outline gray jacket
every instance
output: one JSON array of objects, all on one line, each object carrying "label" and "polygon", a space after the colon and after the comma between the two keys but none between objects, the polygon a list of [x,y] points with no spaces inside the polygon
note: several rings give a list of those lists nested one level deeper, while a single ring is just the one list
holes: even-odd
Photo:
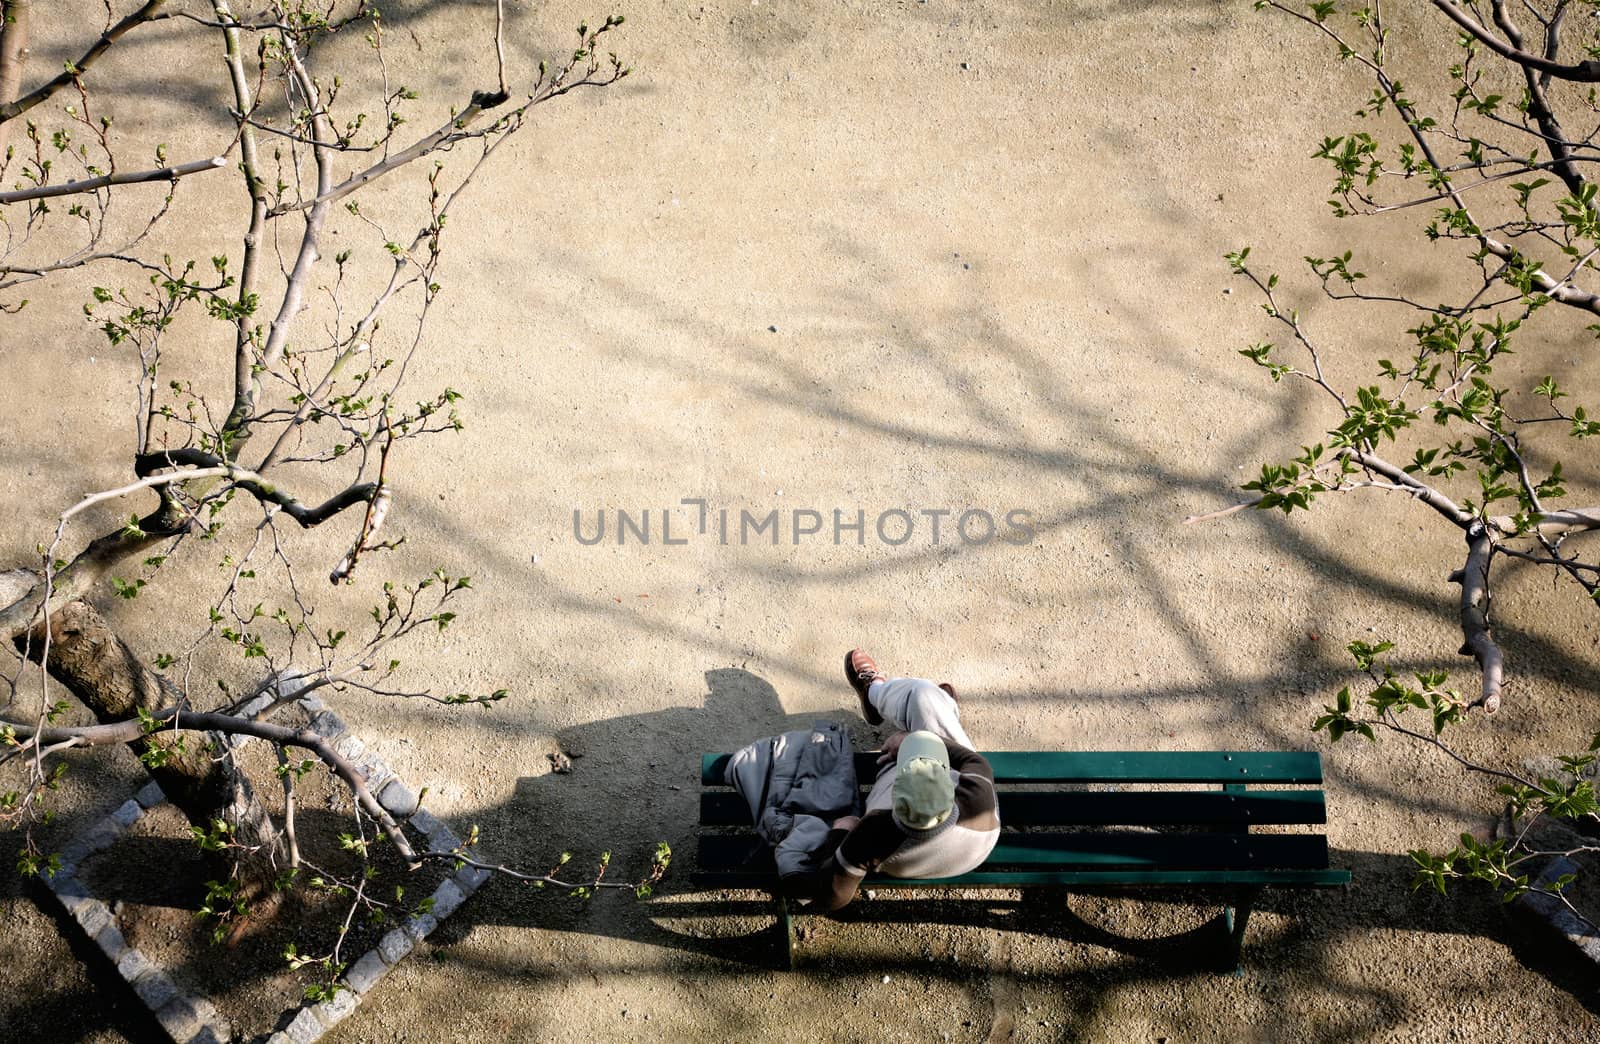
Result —
[{"label": "gray jacket", "polygon": [[858,788],[849,736],[840,724],[817,721],[810,730],[796,730],[756,741],[735,753],[727,767],[725,781],[747,799],[758,834],[772,846],[780,877],[815,872],[827,856],[816,856],[836,818],[859,813]]}]

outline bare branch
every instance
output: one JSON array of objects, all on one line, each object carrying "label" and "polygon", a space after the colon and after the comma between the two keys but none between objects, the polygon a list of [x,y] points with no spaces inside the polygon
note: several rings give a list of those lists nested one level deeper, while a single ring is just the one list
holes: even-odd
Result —
[{"label": "bare branch", "polygon": [[[225,62],[234,96],[241,155],[241,172],[251,201],[250,222],[244,237],[244,250],[236,302],[241,306],[235,324],[235,404],[233,412],[238,415],[241,401],[253,401],[247,394],[253,382],[252,317],[244,306],[255,293],[259,279],[259,256],[267,208],[265,187],[260,176],[256,136],[249,119],[253,106],[252,91],[244,69],[240,32],[229,24],[223,30],[225,46]],[[232,23],[233,17],[226,0],[214,0],[213,9],[224,23]]]},{"label": "bare branch", "polygon": [[499,95],[508,96],[508,88],[505,69],[504,38],[504,27],[505,23],[504,0],[496,0],[495,48],[497,64],[498,88]]},{"label": "bare branch", "polygon": [[221,156],[167,167],[135,172],[106,174],[98,177],[0,193],[0,205],[94,191],[110,186],[158,181],[174,181],[187,175],[220,168],[226,165],[226,159]]},{"label": "bare branch", "polygon": [[75,62],[69,62],[67,69],[45,84],[19,99],[0,104],[0,124],[4,124],[46,100],[63,88],[71,84],[128,31],[155,18],[167,0],[149,0],[143,6],[110,28]]},{"label": "bare branch", "polygon": [[[141,454],[135,458],[136,473],[146,475],[160,468],[199,465],[193,468],[157,475],[145,480],[145,485],[220,476],[260,500],[280,507],[304,528],[314,527],[355,504],[371,502],[378,489],[378,483],[363,483],[352,485],[315,507],[309,507],[267,480],[257,472],[224,463],[219,456],[195,449],[181,449]],[[104,499],[140,488],[137,483],[96,497]],[[87,505],[79,505],[74,512]]]},{"label": "bare branch", "polygon": [[1185,525],[1204,522],[1227,516],[1256,506],[1263,498],[1258,495],[1248,500],[1220,509],[1206,513],[1186,516],[1182,521]]},{"label": "bare branch", "polygon": [[267,217],[276,217],[291,212],[334,202],[357,191],[376,179],[441,147],[463,131],[484,112],[503,104],[509,96],[503,89],[497,92],[475,92],[466,109],[435,131],[402,150],[331,188],[319,190],[319,194],[312,199],[283,203],[271,209]]}]

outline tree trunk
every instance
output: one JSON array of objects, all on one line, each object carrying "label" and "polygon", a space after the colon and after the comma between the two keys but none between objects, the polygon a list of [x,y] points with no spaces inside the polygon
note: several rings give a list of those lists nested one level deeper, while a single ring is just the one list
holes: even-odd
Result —
[{"label": "tree trunk", "polygon": [[[232,757],[217,756],[227,749],[228,738],[215,734],[164,732],[135,740],[128,745],[141,757],[153,749],[165,751],[164,763],[146,767],[174,805],[195,825],[207,830],[218,818],[228,823],[237,842],[261,848],[246,862],[264,869],[280,861],[282,841],[271,820],[254,799],[252,788]],[[142,662],[89,603],[74,600],[50,615],[49,673],[90,709],[101,723],[118,722],[177,703],[180,696],[171,684]],[[37,664],[43,655],[44,630],[40,624],[27,636],[27,655]],[[20,651],[25,643],[21,635],[15,641]]]},{"label": "tree trunk", "polygon": [[[0,0],[0,104],[14,101],[19,97],[23,70],[28,52],[30,14],[33,0]],[[4,155],[3,150],[10,136],[10,123],[0,123],[0,159]]]}]

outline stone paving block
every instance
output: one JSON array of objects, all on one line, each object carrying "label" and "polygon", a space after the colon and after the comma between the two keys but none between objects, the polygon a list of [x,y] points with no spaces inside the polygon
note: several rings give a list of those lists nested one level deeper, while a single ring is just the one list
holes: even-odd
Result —
[{"label": "stone paving block", "polygon": [[98,901],[89,896],[83,895],[61,894],[57,893],[57,898],[68,914],[76,918],[80,910],[90,904]]},{"label": "stone paving block", "polygon": [[[287,695],[280,681],[277,693],[269,692],[263,692],[245,703],[238,711],[240,717],[252,717],[258,713],[281,694]],[[287,691],[293,691],[292,687]]]},{"label": "stone paving block", "polygon": [[[292,695],[302,689],[314,679],[296,669],[289,668],[279,674],[275,680],[275,691],[272,695],[272,699],[281,699]],[[313,692],[302,696],[298,702],[309,713],[314,714],[325,709],[325,703]]]},{"label": "stone paving block", "polygon": [[357,767],[370,788],[375,791],[382,791],[391,781],[396,780],[396,775],[393,771],[384,761],[369,750],[366,757]]},{"label": "stone paving block", "polygon": [[418,811],[417,796],[398,779],[391,779],[378,793],[377,797],[381,806],[392,815],[398,817],[407,817]]},{"label": "stone paving block", "polygon": [[225,1024],[226,1020],[222,1018],[220,1014],[212,1003],[204,997],[196,996],[190,996],[188,999],[198,1015],[201,1022],[210,1025],[216,1026]]},{"label": "stone paving block", "polygon": [[104,927],[114,922],[109,909],[105,903],[97,899],[90,898],[73,911],[73,916],[92,939]]},{"label": "stone paving block", "polygon": [[174,1041],[188,1042],[200,1032],[204,1023],[194,1005],[187,997],[176,996],[155,1012],[156,1018],[162,1027]]},{"label": "stone paving block", "polygon": [[149,961],[139,950],[130,947],[117,962],[117,970],[121,977],[131,985],[141,976],[153,970],[154,966]]},{"label": "stone paving block", "polygon": [[388,967],[377,950],[370,950],[359,959],[344,973],[344,978],[350,989],[359,994],[364,994],[374,987],[387,971]]},{"label": "stone paving block", "polygon": [[77,836],[68,842],[57,855],[63,863],[70,863],[75,866],[79,865],[96,851],[91,842],[87,833]]},{"label": "stone paving block", "polygon": [[303,1008],[284,1030],[288,1038],[294,1044],[312,1044],[321,1037],[326,1029],[310,1008]]},{"label": "stone paving block", "polygon": [[456,871],[453,877],[465,894],[471,895],[488,880],[492,873],[490,869],[468,865],[464,865]]},{"label": "stone paving block", "polygon": [[414,940],[408,935],[404,929],[397,928],[389,932],[380,940],[377,949],[384,961],[390,965],[395,965],[411,951],[414,945]]},{"label": "stone paving block", "polygon": [[[191,1038],[186,1044],[230,1044],[233,1037],[231,1025],[225,1021],[219,1020],[214,1020],[203,1025],[197,1034]],[[268,1040],[277,1040],[276,1035]]]},{"label": "stone paving block", "polygon": [[153,967],[133,982],[133,989],[145,1006],[153,1011],[158,1011],[178,995],[178,989],[166,973]]},{"label": "stone paving block", "polygon": [[360,1003],[360,997],[353,990],[340,990],[331,1000],[320,1002],[312,1007],[322,1024],[330,1028],[353,1012]]},{"label": "stone paving block", "polygon": [[111,961],[116,962],[122,959],[128,948],[125,938],[114,921],[103,926],[94,936],[95,945],[104,952]]},{"label": "stone paving block", "polygon": [[283,1031],[277,1031],[270,1035],[266,1040],[266,1044],[294,1044],[293,1038]]},{"label": "stone paving block", "polygon": [[312,730],[325,739],[336,740],[345,733],[346,728],[342,720],[336,715],[328,711],[321,711],[312,716],[309,725]]},{"label": "stone paving block", "polygon": [[454,881],[446,879],[433,894],[433,905],[430,913],[437,919],[441,921],[449,916],[461,905],[465,897]]},{"label": "stone paving block", "polygon": [[366,750],[366,745],[354,734],[346,733],[334,743],[334,750],[342,757],[350,761],[357,761]]},{"label": "stone paving block", "polygon": [[109,847],[117,841],[125,831],[126,827],[116,819],[108,817],[102,820],[81,837],[88,848],[89,853],[99,852]]},{"label": "stone paving block", "polygon": [[111,814],[111,818],[125,828],[132,826],[143,815],[143,808],[136,799],[130,799]]},{"label": "stone paving block", "polygon": [[75,875],[76,867],[68,864],[63,864],[59,870],[45,879],[50,890],[63,900],[69,897],[78,898],[89,898],[87,886]]},{"label": "stone paving block", "polygon": [[428,834],[428,847],[430,851],[439,852],[452,852],[460,846],[461,842],[457,835],[447,827],[442,826],[437,830]]},{"label": "stone paving block", "polygon": [[166,797],[159,784],[152,780],[140,789],[135,796],[135,799],[141,807],[147,809],[164,802]]},{"label": "stone paving block", "polygon": [[410,825],[426,835],[444,827],[444,823],[425,808],[418,808],[409,818]]},{"label": "stone paving block", "polygon": [[422,914],[407,921],[404,927],[406,934],[416,943],[420,942],[438,926],[438,920],[430,914]]}]

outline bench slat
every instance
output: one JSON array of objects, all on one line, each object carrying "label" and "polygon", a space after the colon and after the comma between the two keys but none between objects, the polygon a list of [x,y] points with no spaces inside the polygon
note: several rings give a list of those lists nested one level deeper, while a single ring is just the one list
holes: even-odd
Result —
[{"label": "bench slat", "polygon": [[[1057,871],[1112,870],[1210,870],[1327,869],[1328,861],[1327,839],[1321,835],[1289,835],[1124,833],[1107,831],[1086,833],[1004,833],[981,870],[995,872],[1007,867]],[[699,867],[706,870],[764,869],[770,874],[773,860],[762,842],[753,835],[704,835],[699,838]]]},{"label": "bench slat", "polygon": [[[1318,784],[1323,778],[1319,751],[1262,752],[1258,751],[1186,751],[1164,752],[1092,751],[1084,752],[984,752],[1001,783],[1114,783],[1118,782]],[[702,755],[702,785],[722,786],[730,753]],[[874,778],[877,771],[875,752],[857,753],[856,770],[862,781]]]},{"label": "bench slat", "polygon": [[[1171,886],[1176,887],[1238,887],[1271,886],[1333,887],[1350,884],[1351,871],[1340,869],[1279,870],[1067,871],[1028,871],[994,872],[979,870],[959,877],[936,879],[901,879],[879,874],[868,875],[864,887],[921,888],[925,887],[1010,889],[1040,886],[1070,886],[1087,889],[1094,888]],[[773,874],[737,871],[710,872],[696,871],[689,876],[695,885],[706,888],[766,891],[774,886]]]},{"label": "bench slat", "polygon": [[[1182,791],[1117,793],[1013,791],[999,790],[1000,816],[1006,826],[1057,825],[1162,825],[1235,826],[1299,824],[1314,825],[1326,823],[1325,799],[1322,790],[1258,791],[1241,794]],[[733,791],[702,791],[700,802],[700,824],[707,826],[752,826],[747,802]]]}]

